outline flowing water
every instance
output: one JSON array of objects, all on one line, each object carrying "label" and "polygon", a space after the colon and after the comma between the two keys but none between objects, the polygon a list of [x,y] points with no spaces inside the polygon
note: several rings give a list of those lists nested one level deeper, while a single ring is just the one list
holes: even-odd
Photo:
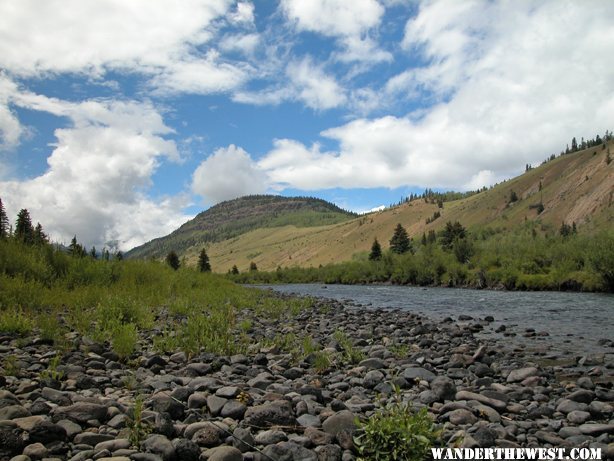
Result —
[{"label": "flowing water", "polygon": [[[399,308],[422,314],[432,319],[452,318],[456,321],[460,315],[468,315],[477,320],[491,315],[496,320],[489,324],[481,334],[491,338],[503,337],[493,331],[500,325],[505,325],[508,332],[515,332],[516,336],[505,338],[515,344],[539,348],[547,352],[557,352],[575,356],[591,353],[614,353],[614,294],[555,292],[522,292],[395,286],[326,285],[318,284],[290,284],[265,286],[276,291],[352,302],[366,307],[379,308]],[[525,337],[527,329],[533,329],[538,335]],[[548,337],[538,334],[547,331]]]}]

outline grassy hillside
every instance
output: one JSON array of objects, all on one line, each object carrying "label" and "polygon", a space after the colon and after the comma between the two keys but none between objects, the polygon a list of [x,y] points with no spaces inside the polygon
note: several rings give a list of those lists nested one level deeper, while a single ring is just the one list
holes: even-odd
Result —
[{"label": "grassy hillside", "polygon": [[[261,270],[273,270],[278,267],[314,267],[359,257],[369,250],[374,238],[378,239],[385,249],[397,223],[401,223],[413,238],[420,238],[424,232],[431,230],[439,231],[447,221],[459,221],[471,231],[487,228],[507,233],[524,229],[529,225],[540,235],[555,235],[563,222],[571,224],[575,222],[580,234],[591,234],[603,229],[611,229],[614,224],[614,161],[608,163],[608,152],[614,151],[614,143],[610,142],[606,147],[602,145],[559,157],[492,188],[469,197],[444,203],[441,210],[437,204],[420,199],[380,212],[337,223],[312,227],[299,227],[289,223],[285,226],[261,228],[209,244],[208,251],[214,271],[225,272],[235,264],[243,272],[253,260]],[[200,246],[196,245],[184,251],[188,264],[195,264]],[[438,211],[442,216],[428,224],[426,223]],[[509,202],[513,191],[519,200]],[[541,213],[537,207],[541,202],[543,206]]]},{"label": "grassy hillside", "polygon": [[200,249],[204,245],[231,239],[255,229],[266,229],[291,225],[300,228],[335,224],[352,219],[355,215],[340,208],[333,204],[320,199],[305,197],[286,197],[267,195],[254,195],[220,203],[201,213],[167,236],[153,240],[128,252],[126,256],[130,258],[163,258],[171,250],[184,255],[191,246]]}]

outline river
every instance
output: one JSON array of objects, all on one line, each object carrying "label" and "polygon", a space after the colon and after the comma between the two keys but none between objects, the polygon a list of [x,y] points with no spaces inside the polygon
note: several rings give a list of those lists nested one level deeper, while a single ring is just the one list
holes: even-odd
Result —
[{"label": "river", "polygon": [[[505,324],[507,332],[515,332],[516,336],[506,336],[506,339],[522,347],[535,347],[547,353],[561,353],[578,357],[585,354],[614,353],[614,294],[559,292],[527,292],[480,290],[445,288],[427,288],[400,286],[296,284],[260,286],[281,292],[346,301],[372,308],[399,308],[422,314],[432,319],[452,318],[457,321],[460,315],[470,316],[477,320],[491,315],[496,321],[488,324],[481,335],[494,338],[504,336],[494,330]],[[536,336],[526,335],[529,328],[535,330]],[[543,336],[538,333],[549,333]]]}]

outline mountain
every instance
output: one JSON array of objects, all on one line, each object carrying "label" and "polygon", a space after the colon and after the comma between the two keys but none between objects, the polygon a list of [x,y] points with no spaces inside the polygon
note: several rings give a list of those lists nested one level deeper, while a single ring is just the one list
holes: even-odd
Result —
[{"label": "mountain", "polygon": [[[459,221],[471,231],[490,229],[505,232],[513,232],[531,224],[541,234],[556,234],[562,223],[576,224],[579,233],[591,233],[614,226],[614,143],[608,143],[552,159],[517,177],[475,194],[443,202],[440,209],[436,199],[416,199],[385,210],[360,216],[353,216],[323,201],[265,196],[239,199],[218,205],[201,214],[169,236],[154,241],[130,252],[131,256],[151,255],[162,257],[172,248],[186,258],[187,264],[195,265],[200,249],[205,245],[214,271],[225,272],[236,264],[241,271],[247,270],[252,260],[260,270],[273,270],[279,266],[312,266],[349,260],[359,254],[368,252],[375,237],[386,248],[397,224],[401,222],[412,238],[417,239],[430,230],[438,231],[449,221]],[[290,211],[295,201],[308,208],[296,214]],[[267,203],[274,204],[285,210],[276,212]],[[297,218],[310,215],[311,220]],[[253,211],[253,217],[242,215]],[[259,206],[254,206],[260,200],[265,201]],[[438,212],[441,216],[433,220]]]},{"label": "mountain", "polygon": [[321,199],[306,197],[285,197],[269,195],[253,195],[222,202],[201,213],[167,236],[155,239],[129,251],[125,256],[131,258],[163,258],[171,249],[181,255],[199,250],[204,246],[231,239],[254,230],[290,226],[302,228],[331,225],[349,220],[357,216],[353,213],[346,211],[333,204]]}]

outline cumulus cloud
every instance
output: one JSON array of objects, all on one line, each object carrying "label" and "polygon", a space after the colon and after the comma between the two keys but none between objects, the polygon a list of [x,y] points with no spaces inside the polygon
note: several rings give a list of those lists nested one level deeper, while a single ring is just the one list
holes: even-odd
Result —
[{"label": "cumulus cloud", "polygon": [[[215,53],[201,53],[198,48],[209,44],[218,31],[216,21],[228,13],[233,2],[229,0],[185,0],[180,7],[171,7],[165,2],[153,2],[145,0],[122,2],[111,0],[84,2],[77,0],[49,0],[42,4],[33,0],[24,0],[10,4],[6,2],[0,3],[0,15],[3,19],[0,29],[0,66],[19,78],[64,73],[84,73],[96,76],[104,75],[108,70],[137,72],[151,78],[151,85],[160,86],[160,91],[206,93],[228,91],[242,84],[245,79],[245,67],[240,63],[226,62],[217,58]],[[235,23],[253,22],[253,4],[241,1],[230,18]]]},{"label": "cumulus cloud", "polygon": [[[526,163],[536,164],[551,153],[558,153],[572,136],[603,134],[614,118],[614,69],[604,57],[614,54],[614,37],[612,25],[614,6],[606,2],[595,2],[591,8],[553,1],[536,4],[477,1],[452,3],[424,2],[416,16],[407,22],[403,46],[409,51],[421,53],[425,63],[422,67],[412,68],[392,78],[384,88],[384,97],[411,101],[419,96],[430,105],[406,116],[389,116],[372,119],[360,119],[320,133],[338,143],[338,150],[322,153],[317,143],[310,146],[295,140],[277,140],[272,150],[258,162],[277,187],[293,187],[310,190],[333,187],[386,187],[412,186],[474,189],[520,173]],[[315,23],[304,22],[304,27],[319,28]],[[372,99],[367,92],[363,97],[367,106]],[[301,18],[310,18],[306,12]]]},{"label": "cumulus cloud", "polygon": [[266,175],[252,160],[245,150],[234,145],[217,150],[197,167],[192,177],[192,191],[202,197],[208,203],[216,203],[246,195],[263,193],[267,190],[268,182]]},{"label": "cumulus cloud", "polygon": [[350,2],[343,0],[283,0],[281,4],[283,11],[288,19],[295,24],[298,30],[315,32],[325,36],[337,38],[343,50],[339,55],[341,60],[356,61],[369,61],[373,62],[388,61],[392,59],[392,54],[379,49],[377,44],[368,33],[378,26],[385,11],[384,7],[375,0],[357,0]]},{"label": "cumulus cloud", "polygon": [[41,222],[54,239],[67,242],[76,234],[81,242],[100,247],[116,240],[120,249],[126,250],[137,244],[170,231],[187,219],[179,210],[186,199],[166,199],[156,202],[146,197],[146,192],[151,184],[151,177],[164,159],[174,161],[179,159],[175,143],[162,137],[171,132],[156,109],[149,103],[88,100],[80,103],[69,102],[25,92],[14,96],[14,103],[24,108],[69,117],[71,126],[54,131],[57,140],[48,159],[48,169],[43,175],[24,181],[5,181],[0,183],[7,208],[14,213],[21,208],[28,208],[34,219]]},{"label": "cumulus cloud", "polygon": [[2,73],[0,73],[0,151],[9,149],[17,145],[25,130],[21,125],[18,119],[9,106],[11,95],[17,92],[17,85]]},{"label": "cumulus cloud", "polygon": [[298,62],[293,62],[288,65],[287,74],[297,89],[297,98],[301,100],[309,107],[315,109],[330,109],[341,105],[345,103],[346,97],[343,90],[332,76],[326,74],[321,66],[314,65],[311,59],[306,58]]}]

